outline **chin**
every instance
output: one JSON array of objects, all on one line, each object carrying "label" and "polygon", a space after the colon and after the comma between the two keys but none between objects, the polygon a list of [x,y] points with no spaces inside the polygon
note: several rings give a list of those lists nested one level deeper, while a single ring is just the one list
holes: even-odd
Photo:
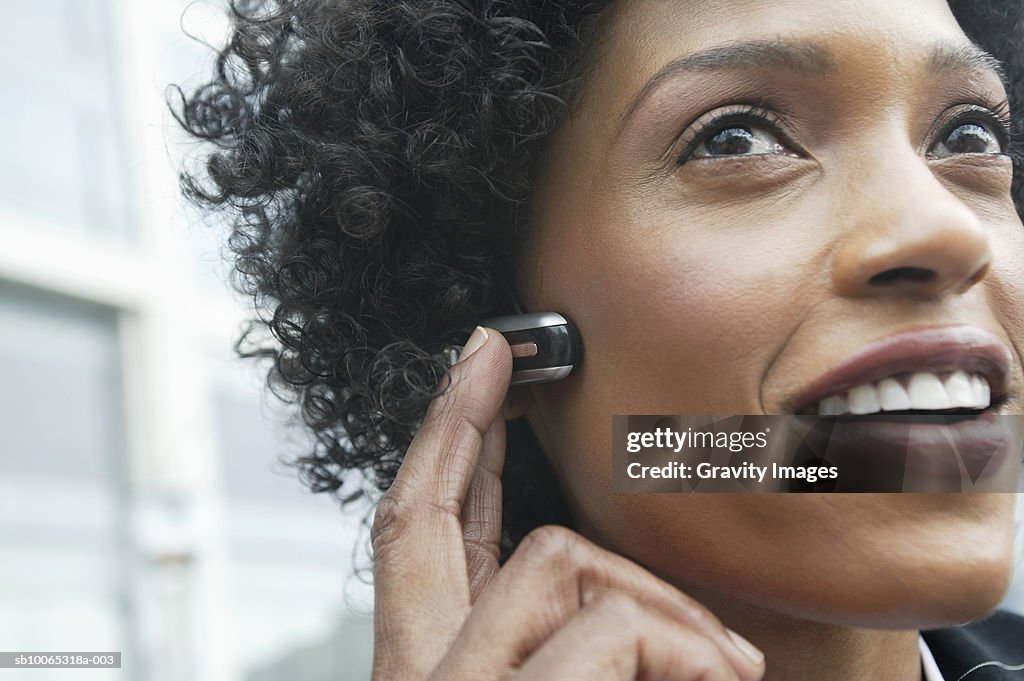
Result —
[{"label": "chin", "polygon": [[[895,553],[866,562],[867,569],[848,570],[843,577],[845,584],[831,583],[830,595],[820,594],[823,598],[810,607],[813,612],[795,613],[839,625],[887,629],[935,629],[963,624],[985,617],[996,609],[1009,591],[1014,574],[1014,549],[1011,531],[997,534],[989,532],[960,544],[949,544],[947,550],[930,552],[923,558],[921,552]],[[827,610],[819,609],[825,602]]]},{"label": "chin", "polygon": [[813,532],[801,524],[792,544],[776,543],[757,547],[773,569],[734,575],[729,584],[717,583],[714,589],[723,596],[745,594],[752,605],[801,619],[843,626],[882,629],[923,630],[953,626],[984,618],[998,607],[1011,587],[1015,563],[1013,512],[1014,495],[990,494],[968,495],[857,495],[842,499],[823,497],[817,500],[818,518],[843,519],[823,526],[821,532]]},{"label": "chin", "polygon": [[994,541],[986,545],[967,547],[956,556],[950,556],[944,565],[935,567],[932,574],[923,583],[929,587],[919,595],[919,603],[910,602],[906,604],[907,612],[914,612],[916,616],[913,623],[916,628],[927,629],[963,624],[983,618],[995,610],[1006,596],[1012,583],[1014,568],[1014,551],[1012,537]]}]

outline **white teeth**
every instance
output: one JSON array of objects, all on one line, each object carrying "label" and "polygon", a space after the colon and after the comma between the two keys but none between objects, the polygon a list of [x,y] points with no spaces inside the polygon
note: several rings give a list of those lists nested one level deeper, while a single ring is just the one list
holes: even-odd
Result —
[{"label": "white teeth", "polygon": [[912,408],[912,402],[905,388],[897,381],[891,378],[887,378],[879,382],[878,387],[879,397],[882,410],[888,411],[907,410]]},{"label": "white teeth", "polygon": [[972,405],[976,404],[976,398],[968,376],[964,371],[957,371],[950,375],[944,383],[944,387],[951,403],[959,405]]},{"label": "white teeth", "polygon": [[983,409],[990,406],[991,396],[990,386],[984,376],[957,371],[950,374],[943,380],[938,374],[930,372],[919,372],[903,376],[903,380],[890,377],[877,382],[855,386],[842,395],[834,395],[823,399],[818,405],[817,414],[824,416],[833,416],[845,414],[868,414],[887,411],[920,410],[939,410],[955,408]]},{"label": "white teeth", "polygon": [[855,414],[865,414],[877,412],[881,409],[880,405],[878,393],[873,383],[854,387],[847,393],[847,397],[850,413]]},{"label": "white teeth", "polygon": [[987,381],[981,375],[973,375],[971,378],[971,383],[975,396],[975,406],[986,408],[991,402],[990,386]]},{"label": "white teeth", "polygon": [[819,414],[831,416],[843,414],[848,412],[847,407],[847,401],[845,397],[841,395],[837,395],[826,398],[819,403]]},{"label": "white teeth", "polygon": [[908,387],[908,392],[914,409],[937,410],[950,408],[952,403],[939,377],[933,373],[920,372],[912,374]]}]

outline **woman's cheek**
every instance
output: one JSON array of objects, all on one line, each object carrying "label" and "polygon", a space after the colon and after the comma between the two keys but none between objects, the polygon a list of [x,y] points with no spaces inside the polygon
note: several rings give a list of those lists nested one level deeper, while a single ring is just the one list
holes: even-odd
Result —
[{"label": "woman's cheek", "polygon": [[[800,320],[807,297],[798,295],[809,256],[798,247],[778,248],[768,237],[773,230],[738,228],[731,231],[692,222],[685,226],[647,224],[648,234],[626,239],[598,231],[586,246],[550,252],[574,253],[576,257],[545,267],[543,291],[557,307],[572,313],[583,334],[585,358],[573,380],[540,388],[535,394],[545,423],[533,425],[545,431],[546,451],[557,452],[554,462],[569,496],[581,505],[607,508],[611,503],[611,417],[620,414],[741,414],[762,412],[760,387],[770,363]],[[600,517],[594,508],[581,514],[586,517]],[[629,232],[636,235],[641,226],[633,224]]]},{"label": "woman's cheek", "polygon": [[709,413],[761,413],[760,387],[771,361],[802,319],[806,308],[819,293],[808,288],[810,253],[796,245],[780,245],[768,236],[774,229],[764,226],[757,233],[744,226],[731,232],[694,224],[659,227],[650,237],[627,244],[612,243],[588,253],[594,261],[579,266],[601,278],[601,286],[574,286],[580,295],[571,301],[590,333],[584,337],[588,363],[610,381],[612,402],[624,413],[704,414]]}]

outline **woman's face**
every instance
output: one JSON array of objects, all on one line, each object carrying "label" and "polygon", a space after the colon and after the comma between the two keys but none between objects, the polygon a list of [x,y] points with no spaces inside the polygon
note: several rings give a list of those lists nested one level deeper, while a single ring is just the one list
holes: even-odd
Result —
[{"label": "woman's face", "polygon": [[[996,606],[1008,585],[1012,566],[1013,494],[919,495],[614,494],[611,481],[611,416],[619,414],[785,414],[818,378],[868,345],[907,330],[965,324],[992,333],[1012,354],[1006,413],[1021,413],[1021,348],[1024,335],[1024,230],[1010,199],[1011,163],[1000,151],[998,114],[1007,97],[998,75],[972,47],[943,0],[849,0],[823,3],[809,0],[627,0],[615,5],[578,110],[554,136],[545,164],[523,298],[529,309],[565,311],[581,329],[587,354],[580,372],[562,383],[532,387],[528,419],[558,471],[582,533],[635,560],[712,606],[760,608],[828,621],[899,627],[937,626],[967,620]],[[699,136],[702,123],[716,134]]]}]

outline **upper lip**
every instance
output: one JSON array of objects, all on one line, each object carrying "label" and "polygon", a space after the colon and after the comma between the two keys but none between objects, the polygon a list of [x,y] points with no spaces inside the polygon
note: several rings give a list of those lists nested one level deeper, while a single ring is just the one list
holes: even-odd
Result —
[{"label": "upper lip", "polygon": [[959,370],[983,375],[989,383],[993,403],[1005,397],[1008,387],[1012,356],[1006,345],[993,333],[972,325],[916,328],[899,332],[874,342],[835,366],[813,382],[792,399],[790,412],[795,413],[829,396],[838,394],[859,385],[875,382],[894,375],[915,372],[951,372]]}]

